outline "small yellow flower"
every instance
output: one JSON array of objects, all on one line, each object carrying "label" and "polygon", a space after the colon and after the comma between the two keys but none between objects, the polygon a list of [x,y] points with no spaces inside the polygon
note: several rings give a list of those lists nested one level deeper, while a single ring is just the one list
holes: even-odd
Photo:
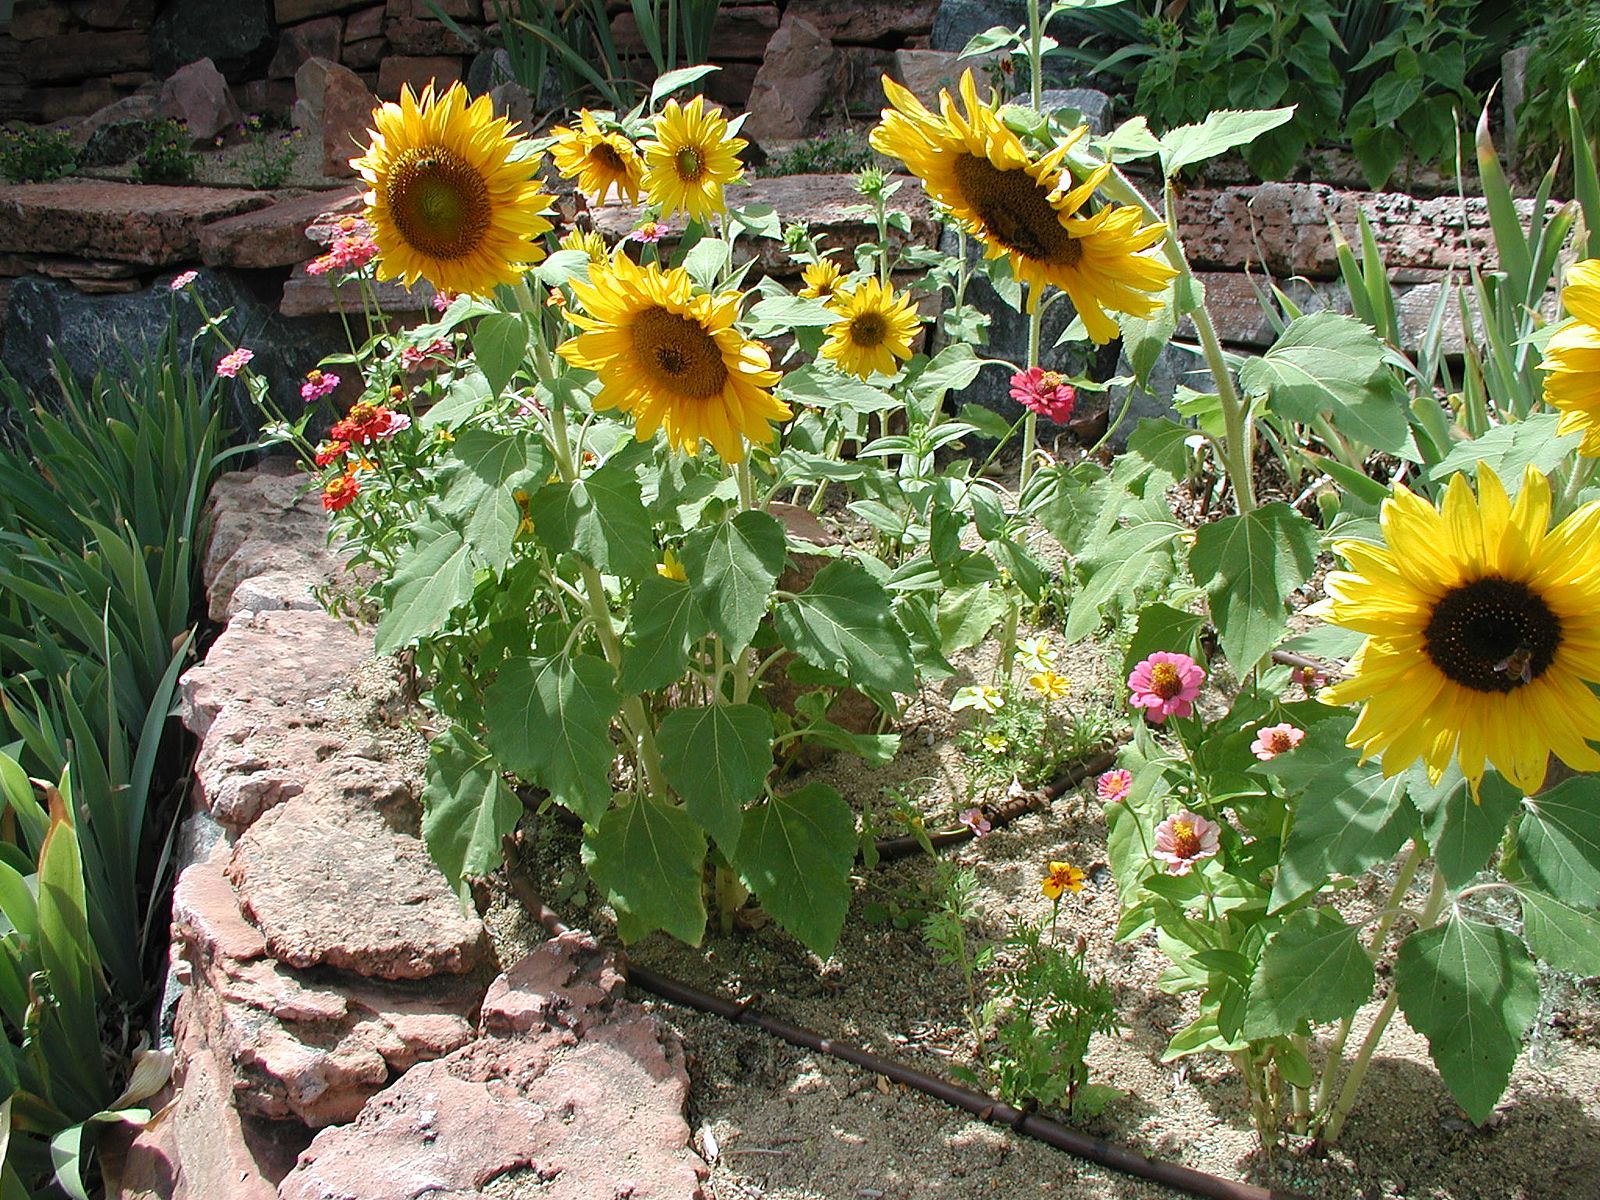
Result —
[{"label": "small yellow flower", "polygon": [[888,376],[896,374],[900,368],[897,360],[908,360],[912,355],[912,342],[920,329],[920,319],[908,294],[898,294],[875,279],[868,279],[851,291],[837,293],[829,305],[841,318],[827,329],[829,337],[821,352],[843,371],[864,379],[875,373]]},{"label": "small yellow flower", "polygon": [[1069,693],[1070,685],[1066,678],[1050,670],[1046,670],[1030,675],[1027,682],[1035,690],[1047,701],[1062,699]]},{"label": "small yellow flower", "polygon": [[1000,689],[989,685],[977,685],[959,688],[952,698],[951,711],[955,712],[970,708],[976,708],[991,715],[1000,710],[1004,704],[1004,694]]},{"label": "small yellow flower", "polygon": [[672,549],[668,548],[663,551],[662,561],[657,565],[657,572],[662,578],[679,582],[687,582],[686,572],[681,562]]},{"label": "small yellow flower", "polygon": [[1017,645],[1017,659],[1023,669],[1030,672],[1046,672],[1054,670],[1057,660],[1057,652],[1046,635],[1041,635],[1035,638],[1020,640]]},{"label": "small yellow flower", "polygon": [[1009,747],[1009,741],[1005,736],[997,732],[991,732],[983,736],[981,742],[984,747],[992,753],[997,754],[1004,753]]},{"label": "small yellow flower", "polygon": [[578,127],[558,127],[550,130],[555,139],[551,146],[552,161],[563,177],[577,180],[579,189],[599,204],[603,204],[614,189],[618,199],[636,203],[642,182],[642,167],[637,150],[629,139],[620,132],[603,128],[593,113],[585,109],[578,112]]},{"label": "small yellow flower", "polygon": [[1041,883],[1041,891],[1049,900],[1058,901],[1064,892],[1082,893],[1086,877],[1082,870],[1066,862],[1049,861],[1047,874]]},{"label": "small yellow flower", "polygon": [[797,294],[803,298],[828,299],[835,295],[842,274],[838,267],[830,260],[822,259],[814,263],[807,265],[802,274],[803,286]]},{"label": "small yellow flower", "polygon": [[671,99],[654,120],[654,138],[640,143],[646,160],[642,183],[651,204],[659,205],[666,216],[685,211],[691,219],[702,220],[725,209],[724,187],[741,177],[744,167],[738,155],[749,143],[729,135],[728,122],[717,110],[706,110],[704,97],[697,95],[685,106]]},{"label": "small yellow flower", "polygon": [[610,251],[603,235],[596,230],[586,230],[572,229],[560,239],[558,246],[564,250],[574,250],[584,252],[591,264],[606,265],[610,260]]}]

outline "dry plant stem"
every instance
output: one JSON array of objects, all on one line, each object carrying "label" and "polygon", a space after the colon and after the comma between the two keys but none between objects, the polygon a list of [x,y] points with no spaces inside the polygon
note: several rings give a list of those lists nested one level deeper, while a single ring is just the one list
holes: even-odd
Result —
[{"label": "dry plant stem", "polygon": [[[1339,1136],[1379,1042],[1398,1005],[1398,991],[1391,988],[1370,1029],[1345,1080],[1338,1099],[1319,1138],[1322,1145],[1332,1145]],[[1418,919],[1419,929],[1432,928],[1449,894],[1449,889],[1440,871],[1435,867],[1427,903]]]}]

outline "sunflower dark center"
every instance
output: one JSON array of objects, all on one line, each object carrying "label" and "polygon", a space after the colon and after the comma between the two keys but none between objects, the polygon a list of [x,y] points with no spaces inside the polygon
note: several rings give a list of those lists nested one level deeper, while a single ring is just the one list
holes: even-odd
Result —
[{"label": "sunflower dark center", "polygon": [[1055,265],[1072,266],[1080,260],[1082,251],[1077,241],[1069,236],[1049,198],[1050,191],[1021,168],[1001,171],[985,158],[966,153],[956,160],[954,172],[963,197],[983,222],[989,234],[1002,245],[1026,257]]},{"label": "sunflower dark center", "polygon": [[704,159],[698,148],[685,146],[676,152],[674,160],[676,172],[685,183],[698,183],[706,171]]},{"label": "sunflower dark center", "polygon": [[1482,692],[1508,692],[1538,678],[1551,666],[1562,638],[1561,621],[1540,596],[1522,583],[1488,576],[1450,590],[1436,605],[1424,633],[1424,651],[1445,677],[1465,687]]},{"label": "sunflower dark center", "polygon": [[601,142],[596,144],[591,152],[591,157],[603,167],[614,172],[625,173],[626,165],[619,151],[610,142]]},{"label": "sunflower dark center", "polygon": [[490,227],[493,209],[490,193],[483,175],[460,155],[440,146],[410,148],[395,156],[384,189],[393,222],[407,244],[423,254],[440,259],[455,259],[468,256],[481,244]]},{"label": "sunflower dark center", "polygon": [[714,340],[698,322],[660,307],[645,310],[636,317],[631,328],[636,359],[657,385],[691,398],[703,399],[718,393],[726,382],[728,373],[719,348]]},{"label": "sunflower dark center", "polygon": [[873,348],[883,343],[888,335],[888,325],[884,315],[874,310],[857,315],[852,321],[850,328],[851,340],[858,346],[865,348]]}]

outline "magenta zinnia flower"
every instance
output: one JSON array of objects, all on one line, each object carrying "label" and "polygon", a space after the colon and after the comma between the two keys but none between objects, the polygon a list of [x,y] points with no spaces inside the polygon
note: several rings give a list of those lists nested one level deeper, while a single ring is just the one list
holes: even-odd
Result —
[{"label": "magenta zinnia flower", "polygon": [[1250,748],[1257,758],[1262,761],[1267,761],[1298,746],[1305,738],[1305,731],[1288,723],[1282,723],[1260,729]]},{"label": "magenta zinnia flower", "polygon": [[171,291],[175,292],[186,288],[195,282],[198,276],[198,272],[194,270],[187,270],[174,277],[169,286]]},{"label": "magenta zinnia flower", "polygon": [[307,373],[306,382],[301,386],[300,393],[305,403],[311,403],[326,397],[338,388],[341,377],[331,373],[325,373],[318,369],[314,369]]},{"label": "magenta zinnia flower", "polygon": [[631,240],[641,243],[653,244],[661,241],[669,231],[665,225],[654,221],[647,221],[628,235]]},{"label": "magenta zinnia flower", "polygon": [[1158,824],[1155,830],[1155,847],[1152,856],[1166,863],[1168,872],[1173,875],[1186,875],[1198,861],[1217,855],[1219,844],[1219,825],[1187,810],[1183,810]]},{"label": "magenta zinnia flower", "polygon": [[1075,390],[1058,372],[1032,367],[1026,371],[1013,374],[1011,380],[1010,395],[1026,408],[1057,423],[1063,423],[1070,419],[1075,407]]},{"label": "magenta zinnia flower", "polygon": [[248,364],[253,358],[253,351],[244,347],[240,347],[225,355],[220,359],[215,369],[216,376],[231,378],[236,377],[239,370]]},{"label": "magenta zinnia flower", "polygon": [[975,837],[982,837],[991,832],[992,824],[985,816],[981,808],[975,806],[963,811],[959,816],[960,823],[968,828]]},{"label": "magenta zinnia flower", "polygon": [[1101,774],[1097,780],[1097,793],[1100,800],[1105,803],[1115,803],[1126,799],[1131,790],[1132,778],[1131,772],[1125,769],[1117,768]]},{"label": "magenta zinnia flower", "polygon": [[1132,692],[1131,700],[1132,706],[1144,708],[1148,719],[1157,724],[1163,723],[1168,716],[1189,717],[1193,710],[1193,703],[1206,676],[1205,671],[1187,654],[1157,651],[1138,664],[1129,675],[1127,683]]}]

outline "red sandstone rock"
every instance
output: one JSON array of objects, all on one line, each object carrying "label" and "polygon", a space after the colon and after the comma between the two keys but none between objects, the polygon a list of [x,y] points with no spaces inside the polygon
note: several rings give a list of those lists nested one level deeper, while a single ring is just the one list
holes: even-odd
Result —
[{"label": "red sandstone rock", "polygon": [[[342,285],[336,289],[329,275],[311,276],[298,268],[285,283],[279,310],[284,316],[300,316],[363,311],[363,295],[359,284],[353,281]],[[417,314],[431,312],[430,305],[434,293],[430,285],[420,280],[414,289],[407,289],[398,279],[380,282],[372,289],[382,310],[390,314]]]},{"label": "red sandstone rock", "polygon": [[240,705],[224,708],[210,728],[195,760],[194,773],[200,801],[214,819],[238,831],[249,827],[264,812],[303,792],[321,765],[347,749],[343,739],[326,728],[324,721],[312,715],[286,715],[280,710],[258,705]]},{"label": "red sandstone rock", "polygon": [[483,1037],[445,1058],[416,1067],[369,1102],[352,1124],[320,1133],[279,1187],[279,1200],[407,1200],[423,1194],[461,1200],[483,1197],[486,1183],[522,1169],[537,1181],[542,1200],[597,1200],[625,1196],[638,1200],[691,1200],[700,1196],[706,1167],[687,1147],[688,1128],[681,1113],[688,1082],[677,1045],[664,1039],[652,1017],[620,998],[622,982],[606,955],[583,934],[548,943],[496,981],[485,1004]]},{"label": "red sandstone rock", "polygon": [[370,139],[369,131],[378,101],[361,78],[345,66],[331,68],[325,81],[322,102],[321,131],[323,150],[323,173],[331,177],[354,177],[357,172],[350,164],[352,159],[364,153]]},{"label": "red sandstone rock", "polygon": [[397,55],[459,55],[473,53],[479,48],[474,42],[459,36],[448,27],[431,17],[394,19],[391,15],[384,23],[384,33]]},{"label": "red sandstone rock", "polygon": [[748,117],[741,132],[759,143],[797,138],[811,132],[826,100],[836,92],[840,62],[829,40],[809,22],[791,13],[785,19],[767,46],[749,98]]},{"label": "red sandstone rock", "polygon": [[[333,203],[341,202],[352,194],[348,189],[335,193],[318,192],[282,200],[267,207],[211,223],[202,229],[199,239],[201,259],[208,266],[252,269],[291,266],[306,261],[317,253],[317,249],[305,236],[306,227]],[[217,599],[213,596],[214,616]]]},{"label": "red sandstone rock", "polygon": [[346,41],[341,56],[343,64],[359,71],[377,68],[388,50],[388,43],[381,36],[357,41]]},{"label": "red sandstone rock", "polygon": [[43,37],[27,43],[27,52],[20,59],[21,74],[32,84],[88,79],[125,71],[144,71],[151,67],[150,40],[146,34],[135,31],[75,32]]},{"label": "red sandstone rock", "polygon": [[785,17],[799,17],[812,25],[831,42],[837,44],[871,44],[904,45],[910,39],[927,35],[931,31],[936,5],[916,0],[791,0],[785,11]]},{"label": "red sandstone rock", "polygon": [[382,36],[385,7],[381,4],[352,13],[345,21],[344,40],[348,44]]},{"label": "red sandstone rock", "polygon": [[294,967],[331,966],[385,979],[416,979],[438,974],[469,972],[483,960],[485,945],[481,921],[462,915],[457,899],[413,832],[395,829],[398,818],[385,819],[385,813],[411,800],[407,785],[388,768],[363,759],[345,758],[332,761],[308,781],[304,791],[262,815],[239,840],[228,870],[247,916],[261,929],[272,957]]},{"label": "red sandstone rock", "polygon": [[442,90],[451,83],[461,80],[463,76],[461,59],[456,56],[438,56],[410,57],[394,55],[383,59],[379,66],[378,95],[385,100],[398,100],[402,86],[409,85],[414,92],[418,92],[431,81],[438,90]]},{"label": "red sandstone rock", "polygon": [[[779,10],[774,4],[725,5],[718,10],[711,38],[712,55],[718,62],[742,60],[759,62],[763,57],[768,43],[779,25]],[[645,52],[633,11],[629,9],[616,14],[612,19],[611,32],[618,53],[625,57],[644,58]]]},{"label": "red sandstone rock", "polygon": [[367,0],[275,0],[275,16],[278,26],[287,26],[319,16],[340,13],[363,7]]},{"label": "red sandstone rock", "polygon": [[86,180],[63,181],[0,187],[0,251],[69,255],[157,266],[191,263],[199,258],[199,230],[209,222],[270,204],[270,194],[234,189],[140,185]]},{"label": "red sandstone rock", "polygon": [[183,123],[196,143],[208,142],[242,122],[242,114],[222,74],[209,58],[203,58],[179,68],[163,85],[158,100],[158,106],[164,114]]},{"label": "red sandstone rock", "polygon": [[280,31],[278,47],[268,68],[268,78],[291,79],[304,62],[314,57],[337,61],[344,38],[344,21],[334,14],[313,19]]}]

